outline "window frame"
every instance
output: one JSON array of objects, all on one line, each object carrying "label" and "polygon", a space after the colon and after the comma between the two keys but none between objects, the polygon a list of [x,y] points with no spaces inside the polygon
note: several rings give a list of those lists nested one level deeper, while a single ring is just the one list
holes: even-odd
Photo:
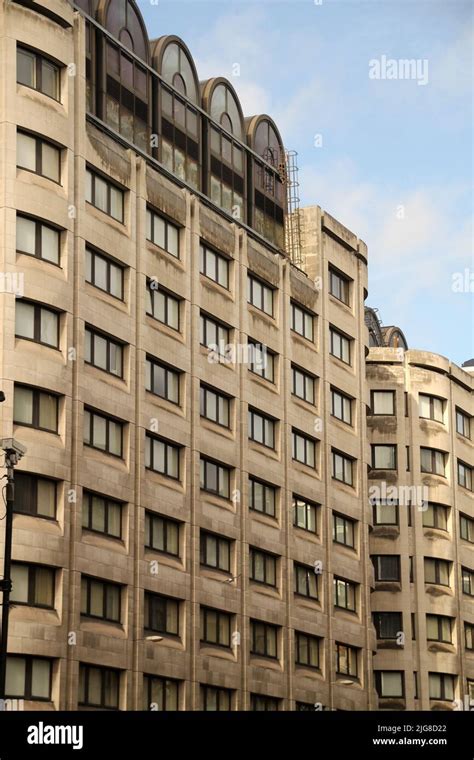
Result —
[{"label": "window frame", "polygon": [[[57,522],[58,490],[59,481],[52,479],[52,478],[24,471],[16,472],[15,480],[16,480],[15,498],[13,506],[13,510],[14,514],[24,514],[42,519],[52,520]],[[43,480],[54,486],[54,516],[39,514],[38,512],[38,481]],[[17,497],[18,489],[18,477],[30,479],[30,485],[35,486],[32,502],[35,508],[34,512],[17,509],[19,502]],[[31,487],[28,492],[33,493],[33,489]]]},{"label": "window frame", "polygon": [[[458,407],[455,408],[456,422],[456,433],[460,435],[468,440],[471,440],[471,431],[472,417]],[[460,418],[462,422],[462,431],[459,425]]]},{"label": "window frame", "polygon": [[[21,389],[31,392],[32,396],[32,422],[28,423],[16,420],[13,413],[13,424],[31,428],[57,435],[59,434],[59,422],[60,410],[59,408],[61,396],[55,392],[19,383],[14,383],[14,394],[16,389]],[[41,396],[50,396],[55,399],[56,403],[55,428],[53,429],[43,427],[39,425],[40,413],[40,406]]]},{"label": "window frame", "polygon": [[[276,660],[279,660],[279,639],[280,627],[276,625],[261,620],[250,618],[250,655]],[[258,651],[256,640],[263,637],[263,651]],[[274,649],[272,643],[268,638],[274,635],[275,654],[268,653]],[[261,628],[262,632],[258,635],[257,626]]]},{"label": "window frame", "polygon": [[[333,606],[337,609],[343,610],[357,614],[358,612],[358,601],[357,597],[359,584],[342,577],[334,575],[333,580]],[[342,593],[340,592],[341,586],[345,587]],[[353,606],[350,605],[351,598],[353,601]],[[340,603],[345,600],[346,604]]]},{"label": "window frame", "polygon": [[[118,540],[122,540],[123,536],[123,511],[126,503],[87,489],[83,489],[82,496],[82,519],[81,524],[82,530],[84,530]],[[93,498],[103,499],[104,505],[104,532],[92,527],[93,515]],[[120,511],[120,532],[118,536],[108,531],[109,521],[109,513],[111,507],[118,507]],[[87,525],[84,524],[84,516],[87,515]]]},{"label": "window frame", "polygon": [[[230,500],[231,482],[232,472],[234,468],[230,466],[206,456],[200,455],[200,490],[217,496],[226,500]],[[216,473],[217,485],[217,489],[211,489],[207,484],[208,477],[207,470],[207,465],[211,465],[217,468]],[[224,494],[221,491],[221,479],[225,471],[227,474],[227,487]],[[204,466],[204,472],[201,471]],[[204,474],[204,478],[202,478],[202,474]]]},{"label": "window frame", "polygon": [[[350,308],[351,305],[350,300],[350,293],[352,280],[347,276],[331,265],[328,265],[328,292],[336,299]],[[333,288],[333,278],[339,281],[339,291],[340,295],[337,294]],[[343,292],[345,288],[345,297],[343,297]]]},{"label": "window frame", "polygon": [[[420,446],[420,469],[421,473],[430,474],[446,478],[447,453],[441,450],[432,447]],[[423,465],[423,456],[422,452],[430,452],[431,469],[425,469]],[[442,472],[439,472],[437,468],[438,456],[441,453],[443,460],[443,465]]]},{"label": "window frame", "polygon": [[[123,592],[125,587],[121,584],[100,578],[81,573],[81,595],[80,616],[109,623],[122,625],[123,599],[122,600]],[[94,583],[102,586],[102,597],[103,615],[98,615],[91,613],[92,586]],[[114,593],[118,593],[118,617],[108,617],[107,610],[109,595]],[[86,589],[86,611],[83,610],[82,603],[83,585]]]},{"label": "window frame", "polygon": [[[87,322],[84,328],[84,363],[119,379],[124,379],[125,352],[128,345],[121,340],[96,328]],[[95,342],[96,337],[105,341],[106,345],[106,366],[105,368],[95,363],[95,355],[96,351]],[[120,349],[120,362],[119,375],[111,371],[111,352],[113,348]],[[87,333],[90,333],[90,359],[86,359]]]},{"label": "window frame", "polygon": [[[94,449],[110,456],[120,459],[124,459],[124,439],[125,427],[127,423],[112,416],[99,412],[88,406],[84,405],[84,429],[85,427],[85,414],[89,413],[89,441],[83,440],[83,445]],[[104,419],[106,424],[105,431],[105,448],[94,445],[94,425],[93,423],[95,418],[99,418]],[[120,454],[110,450],[110,422],[118,425],[120,429]]]},{"label": "window frame", "polygon": [[[115,668],[111,668],[90,663],[79,662],[79,675],[78,698],[78,706],[89,707],[100,709],[118,710],[120,702],[121,670]],[[88,701],[89,693],[89,686],[90,674],[92,670],[99,671],[100,675],[100,690],[101,692],[100,703],[96,703]],[[115,705],[108,705],[105,697],[106,693],[106,682],[107,676],[113,676],[117,679],[115,684],[117,689]],[[85,701],[81,701],[81,676],[84,680],[84,691]]]},{"label": "window frame", "polygon": [[[332,515],[333,517],[333,542],[355,550],[356,548],[356,540],[357,520],[341,513],[335,512],[333,511]],[[336,526],[338,520],[343,521],[344,541],[339,541],[337,538],[337,533]],[[352,535],[352,543],[347,541],[347,535],[348,525],[351,525]]]},{"label": "window frame", "polygon": [[[382,670],[374,670],[376,691],[380,699],[405,699],[405,671],[401,670],[387,669]],[[400,693],[394,694],[383,694],[383,675],[386,674],[398,674],[400,677],[400,687],[401,685]]]},{"label": "window frame", "polygon": [[[459,513],[460,523],[460,538],[474,544],[474,519],[463,513]],[[468,529],[463,531],[463,524]]]},{"label": "window frame", "polygon": [[[26,255],[57,267],[60,268],[62,238],[63,229],[46,222],[41,219],[22,212],[17,210],[16,217],[16,239],[15,246],[16,254]],[[35,252],[31,253],[18,248],[18,219],[23,219],[35,225]],[[57,261],[43,256],[42,251],[43,247],[42,242],[42,229],[45,228],[57,234]]]},{"label": "window frame", "polygon": [[[274,318],[275,316],[275,301],[274,296],[276,289],[267,282],[251,272],[250,270],[247,270],[247,304],[249,304],[267,316]],[[256,286],[260,287],[261,299],[257,298],[255,291],[256,291]],[[265,307],[268,298],[270,301],[270,311]]]},{"label": "window frame", "polygon": [[[276,452],[277,447],[278,425],[278,420],[265,413],[253,407],[249,406],[248,409],[248,440],[270,449]],[[262,426],[262,441],[255,437],[256,418],[260,418]],[[269,439],[267,443],[267,438]]]},{"label": "window frame", "polygon": [[[249,371],[256,376],[273,384],[275,384],[275,362],[276,364],[278,354],[271,350],[266,345],[248,337],[247,342],[247,347],[252,347],[252,351],[259,351],[264,360],[261,362],[262,371],[257,371],[258,364],[252,360],[252,353],[249,357]],[[269,367],[271,371],[267,371]]]},{"label": "window frame", "polygon": [[[375,470],[396,471],[398,468],[398,448],[397,444],[391,444],[371,443],[371,469]],[[394,466],[381,467],[377,466],[377,449],[391,450],[390,455],[390,463]]]},{"label": "window frame", "polygon": [[[315,326],[314,322],[316,315],[312,312],[304,307],[296,301],[292,300],[290,302],[290,330],[300,336],[312,343],[315,344]],[[302,331],[296,329],[296,312],[301,312],[303,326]],[[311,321],[311,330],[307,331],[307,319]]]},{"label": "window frame", "polygon": [[[61,73],[63,66],[43,53],[27,46],[17,42],[16,49],[16,83],[34,90],[46,96],[61,104]],[[18,53],[25,53],[34,58],[34,74],[35,84],[31,85],[18,81]],[[42,89],[42,68],[43,62],[55,69],[56,85],[56,96],[50,94]]]},{"label": "window frame", "polygon": [[[160,514],[149,510],[145,510],[145,534],[144,545],[145,549],[179,559],[181,556],[180,546],[181,534],[183,523],[166,515]],[[177,552],[168,549],[169,541],[169,531],[172,527],[176,532],[176,538]],[[159,534],[160,527],[156,523],[161,523],[163,539],[163,549],[158,546],[154,544],[154,533],[157,532]],[[147,533],[149,537],[149,541],[147,544]],[[147,531],[147,521],[149,526]]]},{"label": "window frame", "polygon": [[[338,329],[331,325],[329,327],[330,334],[329,349],[329,354],[346,365],[352,367],[353,352],[352,347],[355,340]],[[335,348],[334,339],[336,335],[340,339],[341,355],[335,353]],[[343,358],[345,354],[344,348],[345,344],[347,347],[347,352],[348,360]]]},{"label": "window frame", "polygon": [[[146,372],[145,373],[145,390],[153,395],[177,406],[181,406],[181,383],[183,371],[164,362],[160,359],[158,359],[147,353],[145,359]],[[164,371],[164,387],[165,391],[163,395],[153,390],[155,383],[155,373],[156,369],[160,369]],[[177,399],[170,398],[169,391],[169,381],[171,375],[176,375],[177,389]],[[148,375],[150,375],[151,387],[147,388]],[[150,364],[150,370],[148,370],[147,364]]]},{"label": "window frame", "polygon": [[[248,473],[248,506],[250,510],[259,514],[264,514],[270,517],[274,518],[276,517],[277,507],[278,489],[279,487],[262,480]],[[255,487],[259,485],[262,489],[262,499],[263,509],[258,509],[255,505]],[[266,508],[267,500],[267,492],[271,493],[272,497],[272,508],[269,512]]]},{"label": "window frame", "polygon": [[[310,668],[314,670],[321,671],[321,648],[322,638],[318,636],[300,631],[295,630],[294,634],[295,638],[295,665]],[[317,664],[311,662],[312,649],[311,645],[316,646],[317,656]],[[307,661],[304,660],[301,655],[302,643],[305,647],[308,654]]]},{"label": "window frame", "polygon": [[[294,512],[293,521],[293,526],[306,531],[315,535],[315,536],[319,536],[319,527],[318,522],[319,512],[321,505],[306,498],[293,493],[292,496],[292,508]],[[308,507],[314,510],[314,530],[308,527]],[[304,507],[305,519],[304,518],[305,525],[298,523],[298,506]],[[300,506],[297,502],[301,502]]]},{"label": "window frame", "polygon": [[[176,223],[171,221],[163,215],[147,204],[146,209],[146,239],[148,242],[164,251],[174,258],[180,260],[180,228]],[[164,225],[164,246],[162,246],[156,241],[154,233],[155,229],[155,222],[156,218],[160,219]],[[176,253],[170,250],[169,235],[170,228],[171,230],[172,228],[176,237]],[[151,232],[151,237],[148,237],[149,231]]]},{"label": "window frame", "polygon": [[[371,401],[370,412],[371,416],[394,416],[396,413],[396,390],[375,389],[371,389]],[[392,411],[388,413],[375,411],[376,404],[375,403],[376,394],[390,395],[392,399]]]},{"label": "window frame", "polygon": [[[163,704],[161,711],[180,711],[180,695],[182,680],[168,677],[145,673],[143,675],[143,693],[147,695],[146,710],[151,710],[151,705],[157,703],[151,699],[153,684],[153,682],[160,682],[162,688]],[[167,690],[169,685],[176,688],[176,709],[167,707],[168,695]]]},{"label": "window frame", "polygon": [[[200,565],[212,569],[231,574],[232,559],[231,555],[232,549],[232,540],[224,536],[200,529]],[[216,543],[215,551],[216,557],[216,565],[210,564],[208,559],[207,540],[209,538],[214,539]],[[228,566],[221,566],[222,543],[227,545],[226,553],[228,558]]]},{"label": "window frame", "polygon": [[[144,597],[144,616],[143,623],[144,631],[150,631],[154,634],[158,634],[175,639],[181,639],[182,607],[183,600],[166,595],[149,591],[145,588]],[[155,605],[163,604],[164,610],[160,610],[160,614],[164,617],[165,623],[163,627],[155,628],[151,627],[152,622],[151,617],[156,614],[150,608],[150,604]],[[168,630],[168,604],[175,604],[176,630]]]},{"label": "window frame", "polygon": [[[319,577],[314,567],[303,564],[299,562],[293,561],[293,589],[296,596],[302,597],[316,601],[320,601],[320,588]],[[311,580],[314,575],[315,581],[315,594],[312,593],[311,586]],[[301,586],[302,574],[304,571],[303,587],[304,585],[303,591]]]},{"label": "window frame", "polygon": [[[209,421],[223,428],[230,430],[231,426],[232,401],[232,397],[201,381],[200,384],[200,417]],[[216,407],[216,419],[214,419],[207,414],[208,408],[208,395],[211,395],[215,397]],[[226,412],[224,415],[224,421],[219,420],[221,411],[220,402],[222,402]],[[225,422],[225,418],[227,418],[227,423]]]},{"label": "window frame", "polygon": [[[260,585],[278,589],[278,577],[279,557],[272,553],[253,546],[249,546],[249,580]],[[263,568],[263,579],[256,578],[256,566],[259,558]],[[274,582],[268,579],[274,577]]]},{"label": "window frame", "polygon": [[[145,436],[145,469],[181,483],[182,465],[182,451],[185,446],[169,440],[146,431]],[[164,462],[164,470],[159,470],[154,467],[154,442],[162,444],[164,448],[163,454]],[[176,474],[172,474],[169,465],[169,454],[174,452],[177,457],[177,470]]]},{"label": "window frame", "polygon": [[[12,606],[21,606],[49,610],[55,610],[55,600],[57,581],[56,577],[58,568],[51,566],[34,562],[28,562],[13,560],[11,564],[11,575],[10,577],[13,583],[13,568],[18,567],[27,568],[27,598],[25,602],[14,598],[14,592],[12,586],[11,597]],[[38,583],[37,576],[41,571],[47,571],[49,575],[49,579],[48,584],[51,583],[51,590],[52,604],[43,604],[35,601],[36,592]]]},{"label": "window frame", "polygon": [[[314,470],[317,470],[317,445],[319,440],[295,428],[291,428],[292,442],[292,460],[300,463]],[[304,445],[304,460],[300,459],[296,456],[297,452],[297,439],[301,439]],[[313,447],[313,453],[311,458],[309,459],[313,461],[308,461],[308,447],[311,443]]]},{"label": "window frame", "polygon": [[[398,638],[398,634],[403,632],[403,615],[402,611],[387,611],[373,611],[372,615],[373,617],[373,623],[376,633],[377,640],[395,640]],[[383,627],[382,616],[396,616],[394,628],[397,628],[395,635],[387,636],[382,635],[383,631],[382,630]]]},{"label": "window frame", "polygon": [[[349,486],[350,487],[355,488],[354,477],[354,463],[358,461],[340,451],[333,448],[331,450],[331,477],[338,482]],[[336,461],[337,457],[341,458],[343,478],[337,477],[336,472],[337,474]],[[350,478],[347,480],[346,473],[346,467],[349,467]]]},{"label": "window frame", "polygon": [[[86,243],[85,248],[86,265],[85,272],[85,282],[104,293],[118,300],[123,303],[125,302],[125,274],[126,266],[108,255],[96,249],[92,246]],[[106,272],[107,286],[105,289],[96,283],[96,259],[100,259],[104,261],[106,266]],[[121,295],[117,296],[112,291],[111,278],[112,266],[120,271],[120,285]],[[87,257],[90,256],[91,279],[87,280]]]},{"label": "window frame", "polygon": [[[401,583],[401,559],[399,554],[372,554],[371,558],[374,568],[374,576],[376,582],[385,583]],[[387,558],[390,558],[391,560],[396,559],[397,569],[396,577],[383,577],[385,574],[381,572],[382,566],[379,561]]]},{"label": "window frame", "polygon": [[[354,647],[353,646],[336,641],[335,643],[336,661],[336,675],[340,675],[358,680],[359,680],[359,664],[360,648]],[[341,649],[347,650],[346,651],[347,670],[341,670]],[[353,665],[355,661],[355,672],[353,672]]]},{"label": "window frame", "polygon": [[[61,318],[62,312],[48,305],[28,299],[18,297],[15,301],[15,338],[30,341],[49,348],[60,350]],[[33,331],[34,335],[32,338],[24,335],[18,334],[16,322],[17,312],[17,305],[24,304],[33,308]],[[42,316],[42,311],[46,311],[55,316],[56,320],[56,342],[53,344],[41,340]]]},{"label": "window frame", "polygon": [[[229,612],[204,605],[200,605],[200,644],[208,645],[230,650],[232,647],[232,621],[233,615]],[[208,628],[209,626],[207,617],[210,613],[216,615],[216,641],[208,637]],[[221,623],[224,623],[225,630],[224,641],[221,641]]]},{"label": "window frame", "polygon": [[[223,288],[227,291],[230,291],[230,277],[231,259],[216,250],[201,240],[200,245],[199,271],[202,276]],[[210,267],[208,259],[208,254],[215,258],[216,277],[211,276],[210,272]],[[221,278],[221,267],[224,269],[225,277]]]},{"label": "window frame", "polygon": [[[62,153],[63,147],[39,134],[32,132],[17,126],[17,159],[16,167],[24,171],[27,171],[51,181],[62,187],[61,176]],[[34,158],[35,168],[33,169],[18,163],[18,135],[22,135],[35,141],[34,154]],[[43,145],[57,152],[57,179],[48,175],[43,173]]]},{"label": "window frame", "polygon": [[[452,562],[443,558],[431,557],[424,556],[424,580],[425,584],[442,586],[446,588],[449,588],[451,584],[451,580]],[[427,580],[426,577],[427,574],[426,569],[426,561],[433,562],[435,580]],[[444,565],[447,572],[448,579],[447,583],[441,583],[441,570]]]},{"label": "window frame", "polygon": [[[150,317],[157,322],[178,333],[181,333],[182,319],[182,305],[183,299],[176,294],[160,286],[152,287],[152,283],[156,283],[155,279],[147,278],[146,288],[148,293],[146,301],[146,315]],[[174,302],[177,310],[177,326],[171,325],[169,316],[170,312],[170,302]],[[162,321],[157,315],[159,308],[157,301],[158,296],[163,297],[164,317]],[[151,311],[148,310],[150,304]]]},{"label": "window frame", "polygon": [[[90,165],[86,165],[86,181],[85,202],[89,204],[109,217],[120,224],[125,225],[125,195],[128,190]],[[96,204],[96,183],[97,179],[103,182],[106,186],[106,210]],[[121,213],[119,217],[112,215],[112,189],[115,189],[120,194],[121,202]],[[89,185],[90,184],[90,200],[87,199]],[[90,183],[87,177],[90,176]]]},{"label": "window frame", "polygon": [[[54,659],[46,657],[33,655],[23,655],[12,653],[7,655],[6,666],[8,670],[8,662],[14,659],[23,660],[25,663],[25,675],[23,683],[23,689],[24,693],[22,695],[16,694],[9,695],[5,686],[5,697],[8,699],[23,699],[29,701],[52,702],[52,687],[53,677]],[[32,692],[33,676],[33,666],[36,661],[47,661],[49,665],[49,683],[48,696],[46,697],[36,695]]]},{"label": "window frame", "polygon": [[[316,389],[317,377],[311,373],[295,364],[292,361],[291,365],[292,383],[292,388],[291,392],[294,397],[304,401],[312,406],[316,406]],[[297,394],[297,375],[301,376],[303,384],[303,395]],[[310,382],[310,393],[307,393],[308,387],[308,382]]]}]

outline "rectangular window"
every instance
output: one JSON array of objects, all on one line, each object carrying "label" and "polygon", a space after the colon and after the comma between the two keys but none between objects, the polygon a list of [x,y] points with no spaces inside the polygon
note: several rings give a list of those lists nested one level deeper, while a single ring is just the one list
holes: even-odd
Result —
[{"label": "rectangular window", "polygon": [[274,384],[275,365],[276,359],[276,354],[268,349],[265,345],[248,339],[249,363],[249,371]]},{"label": "rectangular window", "polygon": [[84,406],[84,434],[83,441],[85,445],[95,448],[117,457],[123,457],[123,441],[124,423],[110,417],[103,415]]},{"label": "rectangular window", "polygon": [[318,589],[318,577],[315,568],[304,565],[294,562],[293,572],[294,574],[294,592],[295,594],[317,600],[319,598]]},{"label": "rectangular window", "polygon": [[334,388],[331,388],[331,415],[349,425],[352,425],[352,405],[353,399],[352,399]]},{"label": "rectangular window", "polygon": [[273,317],[274,308],[273,303],[274,289],[259,279],[249,274],[248,273],[247,282],[247,302],[268,315]]},{"label": "rectangular window", "polygon": [[450,674],[438,673],[429,672],[429,698],[432,700],[444,700],[452,702],[454,700],[455,688],[455,676]]},{"label": "rectangular window", "polygon": [[57,492],[57,482],[51,479],[23,472],[17,472],[15,475],[15,496],[13,508],[15,513],[21,513],[43,518],[56,519]]},{"label": "rectangular window", "polygon": [[400,612],[373,612],[373,618],[374,626],[376,630],[377,639],[397,639],[403,630],[402,613]]},{"label": "rectangular window", "polygon": [[394,500],[380,500],[373,503],[373,519],[374,525],[391,525],[395,526],[399,524],[398,510],[399,511],[398,501]]},{"label": "rectangular window", "polygon": [[314,343],[314,315],[310,312],[298,304],[292,301],[291,304],[291,330],[295,332],[310,341]]},{"label": "rectangular window", "polygon": [[334,577],[334,606],[340,608],[350,611],[355,612],[357,608],[357,590],[358,584],[349,581],[339,577]]},{"label": "rectangular window", "polygon": [[231,566],[231,541],[228,539],[219,535],[201,531],[200,538],[200,563],[205,566],[230,573]]},{"label": "rectangular window", "polygon": [[371,415],[378,415],[393,416],[395,413],[395,391],[387,391],[373,390],[371,393]]},{"label": "rectangular window", "polygon": [[173,256],[179,259],[179,228],[149,208],[147,208],[147,240],[148,240]]},{"label": "rectangular window", "polygon": [[59,66],[43,55],[17,45],[17,83],[21,84],[34,89],[58,101],[60,100],[60,70]]},{"label": "rectangular window", "polygon": [[404,671],[385,670],[383,671],[374,671],[376,689],[379,697],[384,698],[404,698]]},{"label": "rectangular window", "polygon": [[200,416],[226,428],[230,428],[230,412],[231,398],[208,386],[201,383],[200,390]]},{"label": "rectangular window", "polygon": [[293,364],[291,365],[292,377],[292,394],[297,397],[313,405],[315,404],[315,393],[316,377]]},{"label": "rectangular window", "polygon": [[441,530],[447,531],[449,508],[441,504],[429,503],[428,502],[426,510],[422,511],[422,517],[423,527],[434,528]]},{"label": "rectangular window", "polygon": [[144,675],[143,680],[143,710],[170,711],[179,711],[179,698],[180,682],[179,680],[149,675]]},{"label": "rectangular window", "polygon": [[6,675],[5,694],[6,698],[21,698],[26,700],[43,701],[51,701],[52,675],[53,660],[41,657],[8,655],[6,663]]},{"label": "rectangular window", "polygon": [[350,366],[351,363],[351,346],[352,340],[334,328],[330,326],[330,351],[331,355],[339,359]]},{"label": "rectangular window", "polygon": [[209,279],[228,290],[229,288],[229,279],[230,261],[224,256],[209,248],[205,244],[200,244],[200,273]]},{"label": "rectangular window", "polygon": [[280,708],[280,699],[265,695],[251,693],[251,705],[250,707],[251,711],[278,711]]},{"label": "rectangular window", "polygon": [[173,443],[151,435],[147,433],[145,439],[145,467],[167,477],[178,480],[180,479],[180,456],[182,447]]},{"label": "rectangular window", "polygon": [[373,469],[392,470],[397,469],[397,446],[389,444],[372,444],[371,447],[372,459],[371,466]]},{"label": "rectangular window", "polygon": [[464,627],[465,647],[467,650],[472,651],[474,650],[474,623],[464,622]]},{"label": "rectangular window", "polygon": [[180,556],[180,548],[179,544],[181,523],[173,519],[166,517],[147,511],[145,514],[145,546],[146,548],[176,557]]},{"label": "rectangular window", "polygon": [[471,518],[465,515],[461,514],[460,517],[460,532],[461,538],[470,542],[470,543],[474,543],[474,519]]},{"label": "rectangular window", "polygon": [[232,711],[232,697],[233,691],[230,689],[205,685],[201,685],[201,705],[203,711]]},{"label": "rectangular window", "polygon": [[85,331],[85,362],[93,366],[119,378],[123,378],[123,360],[124,344],[104,333],[98,331],[86,324]]},{"label": "rectangular window", "polygon": [[353,485],[353,470],[354,460],[339,452],[332,450],[332,476],[334,479],[351,486]]},{"label": "rectangular window", "polygon": [[464,567],[461,568],[461,572],[462,592],[469,596],[474,596],[474,571]]},{"label": "rectangular window", "polygon": [[180,404],[180,383],[181,371],[166,364],[150,356],[146,356],[146,376],[145,384],[146,390],[174,404]]},{"label": "rectangular window", "polygon": [[375,580],[377,581],[400,582],[400,555],[372,555],[372,560],[375,572]]},{"label": "rectangular window", "polygon": [[248,413],[248,439],[272,449],[275,449],[276,420],[256,410],[249,408]]},{"label": "rectangular window", "polygon": [[79,665],[79,693],[78,702],[80,706],[91,707],[101,709],[119,709],[120,671],[113,669],[81,663]]},{"label": "rectangular window", "polygon": [[57,265],[59,265],[60,255],[60,230],[34,218],[29,217],[17,213],[16,220],[16,249],[17,253],[29,255]]},{"label": "rectangular window", "polygon": [[121,623],[121,605],[122,587],[118,584],[82,575],[81,582],[81,615],[94,618],[101,619],[105,621],[117,623]]},{"label": "rectangular window", "polygon": [[453,619],[447,616],[442,615],[426,614],[427,640],[430,641],[437,641],[447,643],[452,643],[452,639]]},{"label": "rectangular window", "polygon": [[464,463],[457,459],[457,479],[460,486],[465,488],[470,491],[473,491],[473,468]]},{"label": "rectangular window", "polygon": [[144,623],[144,627],[146,631],[174,636],[179,636],[179,614],[180,600],[171,597],[145,592]]},{"label": "rectangular window", "polygon": [[84,490],[82,502],[82,527],[87,530],[103,534],[110,537],[120,539],[122,536],[122,515],[123,503],[95,493]]},{"label": "rectangular window", "polygon": [[206,644],[210,644],[223,647],[230,648],[231,644],[231,614],[223,611],[201,606],[200,611],[200,641]]},{"label": "rectangular window", "polygon": [[181,299],[162,289],[158,286],[156,280],[147,280],[147,299],[146,314],[152,317],[161,323],[177,331],[180,331],[180,307]]},{"label": "rectangular window", "polygon": [[318,669],[320,668],[320,638],[316,636],[296,631],[295,632],[295,664]]},{"label": "rectangular window", "polygon": [[254,620],[250,620],[250,637],[251,635],[250,650],[251,654],[277,659],[278,655],[278,627],[274,625],[260,621]]},{"label": "rectangular window", "polygon": [[353,548],[355,547],[355,539],[356,521],[339,514],[333,513],[333,541],[340,544]]},{"label": "rectangular window", "polygon": [[86,271],[85,276],[86,282],[120,300],[124,300],[124,266],[115,262],[110,258],[86,246]]},{"label": "rectangular window", "polygon": [[294,526],[313,533],[317,534],[318,530],[317,521],[318,511],[319,505],[306,499],[293,494],[292,500],[293,518],[293,522]]},{"label": "rectangular window", "polygon": [[200,488],[205,491],[212,493],[226,499],[230,499],[230,490],[231,468],[203,457],[200,458]]},{"label": "rectangular window", "polygon": [[248,497],[249,509],[265,514],[275,518],[276,510],[277,488],[274,486],[251,476],[249,476],[248,483]]},{"label": "rectangular window", "polygon": [[349,305],[350,284],[350,280],[339,272],[330,267],[329,270],[329,291],[333,296],[347,305]]},{"label": "rectangular window", "polygon": [[292,429],[292,459],[315,469],[316,465],[316,449],[317,441],[305,434]]},{"label": "rectangular window", "polygon": [[424,561],[425,583],[438,585],[449,586],[450,580],[450,576],[451,562],[443,559],[431,558],[425,557]]},{"label": "rectangular window", "polygon": [[419,417],[429,419],[440,422],[444,422],[444,400],[440,398],[426,394],[419,393]]},{"label": "rectangular window", "polygon": [[349,677],[358,678],[358,669],[359,649],[348,645],[336,642],[335,644],[336,654],[336,671],[338,675],[351,676]]},{"label": "rectangular window", "polygon": [[471,437],[470,429],[471,427],[471,417],[464,412],[458,408],[456,408],[456,431],[465,438],[470,439]]},{"label": "rectangular window", "polygon": [[58,418],[59,398],[57,395],[20,385],[15,384],[14,389],[14,406],[13,419],[14,423],[35,428],[41,430],[58,433]]},{"label": "rectangular window", "polygon": [[27,339],[41,344],[55,348],[59,348],[59,332],[60,316],[58,312],[39,304],[20,299],[16,299],[15,304],[15,336],[21,338]]},{"label": "rectangular window", "polygon": [[92,205],[121,223],[124,223],[124,191],[112,182],[88,168],[86,168],[86,195],[85,200]]},{"label": "rectangular window", "polygon": [[446,455],[443,451],[424,447],[420,447],[421,472],[436,474],[445,477]]},{"label": "rectangular window", "polygon": [[273,587],[277,587],[277,563],[278,559],[275,555],[250,547],[249,552],[250,579],[256,582]]},{"label": "rectangular window", "polygon": [[12,603],[44,608],[53,609],[54,605],[55,583],[55,572],[54,568],[47,567],[40,565],[26,564],[13,562],[11,566],[11,576],[12,584],[11,599]]},{"label": "rectangular window", "polygon": [[220,354],[224,355],[227,347],[230,341],[230,329],[223,324],[201,312],[200,317],[200,344]]},{"label": "rectangular window", "polygon": [[27,170],[54,181],[60,184],[61,156],[61,150],[55,145],[48,141],[28,132],[17,130],[17,167]]}]

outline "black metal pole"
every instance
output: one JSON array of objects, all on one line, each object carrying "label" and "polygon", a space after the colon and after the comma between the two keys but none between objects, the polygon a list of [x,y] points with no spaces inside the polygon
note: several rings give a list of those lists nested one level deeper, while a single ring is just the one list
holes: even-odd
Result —
[{"label": "black metal pole", "polygon": [[4,548],[4,565],[3,578],[1,582],[1,587],[3,592],[2,601],[2,619],[0,649],[0,710],[3,709],[5,698],[7,651],[9,619],[9,614],[11,585],[11,565],[14,489],[14,468],[9,458],[8,454],[6,454],[7,477],[6,498],[5,535]]}]

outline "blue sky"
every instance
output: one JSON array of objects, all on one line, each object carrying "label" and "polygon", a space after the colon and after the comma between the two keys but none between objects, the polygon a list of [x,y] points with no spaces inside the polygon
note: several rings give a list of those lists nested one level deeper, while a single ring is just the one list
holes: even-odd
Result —
[{"label": "blue sky", "polygon": [[[473,3],[462,0],[368,0],[323,0],[320,5],[311,0],[209,0],[139,0],[151,39],[171,32],[182,37],[192,51],[201,80],[214,75],[228,76],[239,94],[245,115],[268,112],[279,125],[286,147],[298,150],[301,205],[320,205],[358,235],[369,246],[369,294],[367,304],[378,308],[384,325],[400,324],[411,347],[439,352],[459,364],[474,356],[473,163]],[[428,81],[424,86],[415,79],[369,79],[369,60],[386,58],[427,60]],[[234,76],[236,62],[240,67],[240,76]]]}]

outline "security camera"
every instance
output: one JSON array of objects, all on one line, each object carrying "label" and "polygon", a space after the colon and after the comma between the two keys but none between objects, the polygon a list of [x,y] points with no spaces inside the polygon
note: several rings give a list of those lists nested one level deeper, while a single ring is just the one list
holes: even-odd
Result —
[{"label": "security camera", "polygon": [[26,447],[13,438],[4,438],[0,440],[0,449],[3,449],[11,465],[16,465],[21,458],[25,455],[27,450]]}]

